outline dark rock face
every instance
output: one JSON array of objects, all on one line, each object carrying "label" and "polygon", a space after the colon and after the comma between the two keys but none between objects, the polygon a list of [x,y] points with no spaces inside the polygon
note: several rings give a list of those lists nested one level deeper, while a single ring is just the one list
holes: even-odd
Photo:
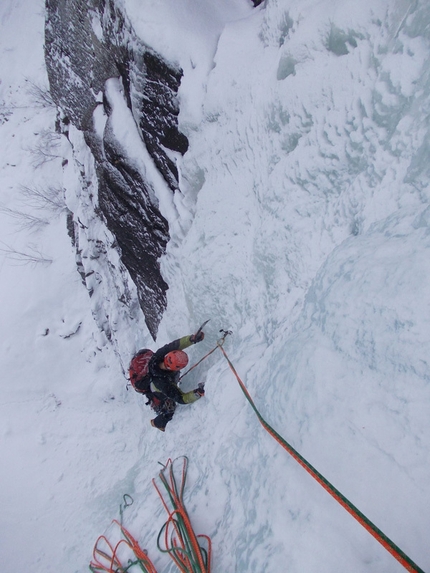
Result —
[{"label": "dark rock face", "polygon": [[[178,131],[177,118],[179,111],[177,94],[183,71],[169,64],[134,35],[132,27],[113,0],[46,0],[45,55],[51,95],[61,110],[63,133],[67,133],[68,121],[83,132],[86,143],[94,156],[98,182],[98,214],[115,237],[121,253],[121,259],[136,286],[140,305],[150,332],[155,340],[159,323],[166,306],[166,291],[168,286],[162,277],[158,260],[165,251],[169,236],[168,223],[159,211],[148,183],[127,158],[106,129],[102,139],[96,132],[93,122],[93,113],[100,100],[97,94],[104,93],[106,79],[121,78],[126,102],[132,113],[150,155],[166,183],[173,192],[178,189],[178,173],[174,162],[164,148],[185,154],[188,144],[186,137]],[[69,229],[73,222],[78,230],[78,219],[71,213],[68,220]],[[107,100],[103,97],[104,112],[109,116],[111,112]]]}]

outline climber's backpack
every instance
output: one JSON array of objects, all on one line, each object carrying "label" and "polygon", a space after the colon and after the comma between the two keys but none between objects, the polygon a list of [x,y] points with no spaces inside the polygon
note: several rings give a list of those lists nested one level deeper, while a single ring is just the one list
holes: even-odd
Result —
[{"label": "climber's backpack", "polygon": [[146,349],[142,349],[134,355],[130,363],[129,370],[129,378],[132,385],[136,392],[142,393],[146,394],[149,390],[150,378],[148,375],[148,366],[151,358],[154,354],[152,350]]}]

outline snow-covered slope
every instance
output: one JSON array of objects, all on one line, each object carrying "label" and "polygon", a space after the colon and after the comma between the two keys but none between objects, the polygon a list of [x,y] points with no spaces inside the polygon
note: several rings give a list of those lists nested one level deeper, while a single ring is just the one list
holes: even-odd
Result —
[{"label": "snow-covered slope", "polygon": [[[161,185],[156,189],[162,213],[169,221],[171,240],[160,265],[169,287],[167,308],[158,336],[159,345],[188,332],[210,317],[205,341],[190,351],[191,361],[214,347],[220,327],[233,329],[226,350],[267,421],[424,570],[430,570],[428,535],[430,528],[430,370],[428,361],[430,332],[429,81],[430,6],[425,2],[375,0],[334,2],[271,0],[254,9],[244,0],[213,2],[206,0],[121,1],[140,38],[183,69],[180,126],[191,146],[180,162],[181,193],[171,196]],[[69,142],[58,139],[53,159],[36,168],[47,132],[52,134],[56,110],[38,107],[25,78],[44,85],[42,5],[6,0],[0,8],[2,80],[0,86],[1,196],[2,286],[0,359],[2,364],[1,433],[1,552],[4,570],[85,572],[95,540],[116,515],[125,492],[136,500],[124,516],[128,528],[144,545],[160,571],[171,571],[167,558],[157,553],[155,538],[165,518],[150,480],[158,473],[158,463],[183,454],[191,458],[186,501],[196,530],[213,537],[213,572],[399,572],[405,569],[317,485],[260,426],[220,352],[183,381],[187,389],[206,379],[206,398],[193,406],[180,408],[164,434],[149,427],[150,412],[138,395],[126,390],[122,372],[135,348],[154,345],[141,317],[132,328],[119,319],[114,348],[98,332],[91,315],[92,305],[75,269],[74,252],[66,233],[66,212],[37,209],[23,189],[70,188],[74,178],[63,179],[62,160],[70,154]],[[18,232],[16,224],[29,221],[15,212],[28,212],[44,221]],[[91,168],[91,156],[77,133],[80,157]],[[15,266],[28,259],[20,253],[35,254],[38,262]],[[104,303],[115,309],[115,296]]]}]

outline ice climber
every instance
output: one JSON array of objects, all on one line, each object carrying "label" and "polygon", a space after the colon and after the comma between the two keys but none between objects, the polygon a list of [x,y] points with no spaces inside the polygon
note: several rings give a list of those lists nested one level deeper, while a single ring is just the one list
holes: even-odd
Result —
[{"label": "ice climber", "polygon": [[[151,420],[151,425],[164,432],[167,424],[173,417],[177,404],[190,404],[204,396],[204,384],[199,384],[197,388],[188,392],[181,391],[178,387],[180,375],[180,370],[188,364],[188,355],[183,351],[191,345],[204,340],[204,332],[199,330],[196,334],[185,336],[167,344],[159,349],[154,353],[146,349],[139,351],[132,360],[130,367],[130,379],[135,390],[146,395],[148,402],[157,414],[155,418]],[[146,364],[142,367],[138,366],[139,357]]]}]

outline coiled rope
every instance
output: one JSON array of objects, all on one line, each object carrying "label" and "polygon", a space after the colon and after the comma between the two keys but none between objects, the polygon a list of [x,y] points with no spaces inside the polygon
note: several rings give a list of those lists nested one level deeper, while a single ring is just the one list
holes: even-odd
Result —
[{"label": "coiled rope", "polygon": [[[176,460],[168,460],[159,474],[158,482],[154,479],[153,484],[168,515],[167,521],[160,530],[157,540],[157,546],[160,551],[169,555],[181,573],[210,573],[211,567],[211,540],[207,535],[195,534],[183,500],[188,464],[188,458],[182,457],[183,462],[179,488],[174,466]],[[92,559],[89,568],[92,573],[130,573],[138,568],[143,573],[158,573],[146,550],[142,549],[138,542],[123,525],[123,511],[133,503],[133,498],[126,493],[123,497],[124,503],[120,505],[120,521],[113,520],[109,529],[105,534],[99,536],[94,546]]]},{"label": "coiled rope", "polygon": [[[153,484],[159,496],[168,515],[168,519],[162,528],[158,536],[157,543],[158,548],[162,553],[167,553],[177,566],[181,573],[210,573],[211,565],[211,541],[209,537],[201,534],[196,536],[183,501],[183,496],[187,473],[188,459],[184,455],[179,488],[174,471],[174,460],[169,459],[159,475],[160,486],[154,478]],[[161,484],[165,489],[164,496],[162,491]]]},{"label": "coiled rope", "polygon": [[412,573],[426,573],[417,565],[393,542],[325,478],[283,438],[269,425],[261,415],[254,403],[247,389],[238,374],[223,347],[226,334],[224,337],[217,342],[217,346],[223,354],[229,366],[236,378],[244,394],[257,416],[264,429],[307,471],[320,485],[341,505],[400,563],[404,566],[406,570]]},{"label": "coiled rope", "polygon": [[[89,566],[92,573],[125,573],[135,565],[138,565],[143,573],[157,573],[155,567],[145,551],[140,546],[138,542],[122,524],[116,520],[112,520],[112,525],[116,525],[123,536],[123,538],[113,544],[106,535],[101,535],[97,540],[93,550],[93,558]],[[127,560],[125,558],[124,549],[128,551]]]}]

